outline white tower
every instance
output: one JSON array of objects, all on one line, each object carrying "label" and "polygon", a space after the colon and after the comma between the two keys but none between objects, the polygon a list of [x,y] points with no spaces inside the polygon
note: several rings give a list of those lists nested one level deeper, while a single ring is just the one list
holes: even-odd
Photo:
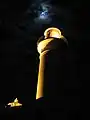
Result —
[{"label": "white tower", "polygon": [[[53,27],[46,29],[44,33],[45,39],[40,41],[38,41],[37,45],[37,49],[40,55],[39,59],[40,58],[39,68],[38,77],[37,89],[36,98],[37,99],[41,98],[45,96],[45,91],[49,92],[47,91],[49,90],[45,90],[48,88],[45,88],[45,81],[49,81],[51,78],[52,80],[51,75],[50,77],[48,72],[48,76],[46,71],[51,72],[50,71],[52,70],[49,71],[49,67],[47,67],[47,64],[49,64],[48,61],[49,58],[51,57],[53,56],[53,57],[56,56],[58,57],[58,56],[54,54],[54,56],[53,55],[49,55],[50,50],[51,52],[55,50],[60,48],[62,46],[61,44],[63,44],[65,46],[67,46],[68,42],[67,44],[67,41],[64,36],[61,35],[61,31],[57,28]],[[55,58],[57,59],[59,58],[57,58]],[[48,86],[47,84],[46,86]]]}]

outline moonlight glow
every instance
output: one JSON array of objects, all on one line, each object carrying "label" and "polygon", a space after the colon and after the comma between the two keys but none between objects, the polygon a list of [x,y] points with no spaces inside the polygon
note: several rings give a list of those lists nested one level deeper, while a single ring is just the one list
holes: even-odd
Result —
[{"label": "moonlight glow", "polygon": [[51,20],[51,14],[52,16],[51,10],[52,12],[51,8],[52,8],[50,4],[46,3],[42,3],[38,6],[37,13],[37,17],[35,18],[35,22],[36,22],[40,23],[38,22],[42,23],[40,22],[45,23],[49,23]]}]

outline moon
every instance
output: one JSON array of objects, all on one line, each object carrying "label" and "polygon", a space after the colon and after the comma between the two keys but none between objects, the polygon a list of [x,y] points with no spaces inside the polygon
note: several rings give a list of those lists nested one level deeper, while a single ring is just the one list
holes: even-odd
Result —
[{"label": "moon", "polygon": [[41,13],[39,16],[40,19],[48,19],[48,12],[46,11],[42,12]]}]

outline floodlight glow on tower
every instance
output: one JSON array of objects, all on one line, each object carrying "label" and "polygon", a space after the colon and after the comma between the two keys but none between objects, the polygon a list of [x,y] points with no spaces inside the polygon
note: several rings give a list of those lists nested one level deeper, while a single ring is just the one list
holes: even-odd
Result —
[{"label": "floodlight glow on tower", "polygon": [[37,88],[36,99],[38,99],[44,97],[44,82],[46,78],[45,77],[45,70],[46,72],[45,68],[46,70],[45,66],[46,62],[45,64],[46,59],[46,55],[47,55],[49,51],[52,51],[58,48],[56,47],[59,46],[58,43],[60,44],[61,43],[57,41],[63,41],[67,43],[67,41],[64,36],[61,35],[61,31],[57,28],[53,27],[49,27],[51,28],[46,29],[44,33],[44,37],[45,39],[38,42],[37,47],[37,49],[40,55],[40,61],[39,68],[38,79]]},{"label": "floodlight glow on tower", "polygon": [[53,27],[49,27],[51,28],[46,29],[44,33],[45,38],[51,37],[60,38],[61,38],[61,31],[57,28]]}]

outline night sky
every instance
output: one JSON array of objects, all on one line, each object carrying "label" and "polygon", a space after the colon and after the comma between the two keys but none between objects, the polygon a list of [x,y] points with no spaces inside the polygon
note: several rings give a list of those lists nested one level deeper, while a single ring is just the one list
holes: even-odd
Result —
[{"label": "night sky", "polygon": [[[70,2],[71,1],[46,0],[48,1],[42,0],[34,0],[30,1],[30,0],[21,1],[21,0],[6,1],[1,0],[0,3],[0,105],[3,106],[17,97],[21,102],[27,106],[27,104],[32,105],[35,100],[36,90],[36,86],[38,73],[39,55],[37,52],[37,44],[36,44],[39,37],[43,35],[44,30],[52,26],[57,27],[61,29],[62,33],[67,39],[69,43],[68,56],[68,69],[67,73],[68,75],[66,85],[67,90],[66,94],[69,95],[73,95],[82,96],[81,99],[83,100],[78,106],[80,105],[87,106],[87,102],[85,105],[83,104],[84,100],[86,97],[85,101],[88,101],[89,75],[89,71],[88,69],[90,68],[89,61],[89,43],[88,45],[89,39],[89,29],[88,31],[89,21],[88,6],[82,2],[78,1],[74,1]],[[84,110],[82,106],[81,108]]]}]

